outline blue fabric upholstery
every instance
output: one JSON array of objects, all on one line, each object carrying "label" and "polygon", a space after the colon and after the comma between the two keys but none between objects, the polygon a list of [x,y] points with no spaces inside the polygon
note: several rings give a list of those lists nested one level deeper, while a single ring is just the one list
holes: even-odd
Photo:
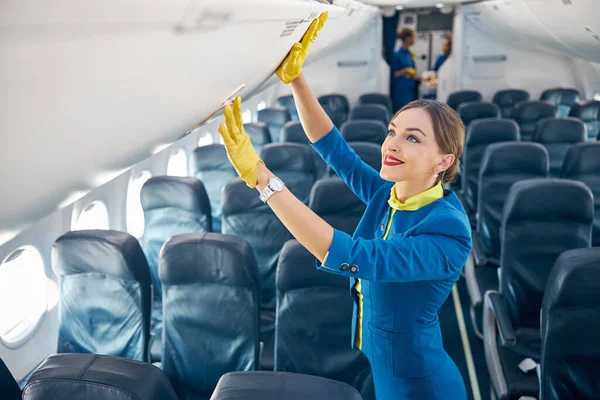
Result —
[{"label": "blue fabric upholstery", "polygon": [[266,108],[258,111],[257,120],[259,122],[264,122],[267,124],[271,137],[272,143],[280,143],[280,135],[281,129],[285,124],[291,120],[290,116],[286,108]]},{"label": "blue fabric upholstery", "polygon": [[[314,268],[316,260],[297,240],[290,240],[283,246],[277,269],[277,316],[276,329],[275,370],[315,375],[344,382],[351,385],[362,394],[363,399],[374,399],[374,391],[371,370],[369,362],[361,351],[349,346],[351,331],[353,301],[348,290],[350,284],[348,278],[322,272]],[[312,310],[308,314],[305,310]]]},{"label": "blue fabric upholstery", "polygon": [[521,103],[514,108],[513,119],[516,120],[520,127],[521,140],[526,141],[530,141],[532,138],[535,132],[537,121],[546,118],[556,117],[557,113],[557,109],[554,105],[544,101],[529,101]]},{"label": "blue fabric upholstery", "polygon": [[[380,171],[382,162],[381,146],[373,143],[363,142],[348,142],[348,144],[354,151],[358,155],[361,160],[377,171]],[[329,165],[327,176],[334,176],[336,175],[333,169]]]},{"label": "blue fabric upholstery", "polygon": [[[286,143],[297,143],[309,145],[309,140],[300,122],[298,121],[290,121],[282,128],[281,137],[281,142]],[[316,177],[318,178],[323,176],[326,172],[327,166],[320,156],[311,149],[311,154],[314,162]]]},{"label": "blue fabric upholstery", "polygon": [[206,146],[198,147],[194,152],[192,157],[193,173],[195,177],[201,180],[204,185],[208,195],[210,203],[212,216],[212,226],[214,232],[221,232],[221,197],[222,189],[228,181],[238,176],[236,172],[228,158],[225,147],[219,144],[213,144]]},{"label": "blue fabric upholstery", "polygon": [[366,206],[348,187],[338,176],[334,177],[319,179],[314,185],[311,191],[309,202],[309,207],[335,229],[338,229],[352,236],[364,213]]},{"label": "blue fabric upholstery", "polygon": [[380,146],[382,145],[386,138],[388,133],[387,125],[380,121],[374,120],[354,120],[352,121],[348,121],[342,125],[341,130],[342,135],[347,142],[367,142],[376,144]]},{"label": "blue fabric upholstery", "polygon": [[265,122],[253,122],[244,124],[244,128],[246,132],[249,136],[252,144],[256,151],[260,154],[260,152],[265,145],[271,143],[272,141],[268,126]]},{"label": "blue fabric upholstery", "polygon": [[488,145],[494,143],[515,141],[519,141],[519,127],[514,121],[505,119],[490,118],[475,120],[469,125],[467,129],[465,145],[463,156],[463,168],[462,181],[464,205],[467,212],[473,214],[477,211],[477,202],[479,178],[479,173],[484,152]]},{"label": "blue fabric upholstery", "polygon": [[600,314],[600,247],[571,250],[560,255],[553,268],[547,283],[542,304],[542,345],[540,398],[545,399],[578,400],[591,400],[597,398],[600,391],[600,381],[598,377],[598,367],[600,363],[600,319],[596,317]]},{"label": "blue fabric upholstery", "polygon": [[392,106],[391,98],[387,95],[379,93],[367,93],[360,96],[358,102],[360,104],[377,104],[382,105],[387,108],[390,115],[393,113]]},{"label": "blue fabric upholstery", "polygon": [[375,120],[381,122],[387,126],[390,122],[391,117],[390,113],[386,107],[378,104],[364,104],[355,106],[350,113],[349,120]]},{"label": "blue fabric upholstery", "polygon": [[348,119],[349,110],[350,110],[349,102],[346,96],[339,94],[330,94],[328,95],[323,95],[318,97],[318,101],[321,105],[332,121],[336,126],[342,126],[344,122]]},{"label": "blue fabric upholstery", "polygon": [[460,104],[457,110],[465,126],[468,127],[471,122],[475,120],[482,119],[496,118],[497,119],[501,117],[500,109],[497,105],[493,103],[481,102],[469,102]]},{"label": "blue fabric upholstery", "polygon": [[86,230],[68,232],[57,239],[52,250],[52,263],[55,274],[60,278],[58,353],[91,353],[115,356],[144,361],[149,361],[149,347],[151,308],[151,282],[149,268],[143,252],[137,240],[127,233],[107,230]]},{"label": "blue fabric upholstery", "polygon": [[549,154],[550,166],[550,174],[555,177],[559,177],[562,169],[563,161],[570,147],[574,144],[586,141],[586,130],[585,126],[581,120],[571,117],[566,117],[562,118],[548,118],[538,121],[534,135],[532,140],[545,146]]},{"label": "blue fabric upholstery", "polygon": [[527,91],[519,89],[507,89],[505,90],[501,90],[496,92],[492,100],[492,102],[498,105],[501,111],[501,116],[504,118],[511,118],[515,107],[521,102],[525,102],[530,100],[530,95]]},{"label": "blue fabric upholstery", "polygon": [[256,260],[249,244],[242,238],[216,233],[194,233],[174,237],[166,243],[161,253],[159,274],[164,288],[163,302],[164,312],[162,368],[169,378],[180,400],[209,399],[220,377],[226,372],[251,370],[258,368],[259,346],[259,280]]},{"label": "blue fabric upholstery", "polygon": [[561,173],[561,178],[576,180],[583,182],[590,188],[594,196],[595,210],[592,246],[600,246],[600,149],[600,142],[586,142],[571,146],[564,160],[563,167]]},{"label": "blue fabric upholstery", "polygon": [[286,109],[287,109],[288,112],[292,121],[299,121],[299,117],[298,113],[293,96],[294,95],[288,95],[286,96],[282,96],[277,99],[277,105]]},{"label": "blue fabric upholstery", "polygon": [[558,116],[563,117],[568,116],[572,107],[580,101],[581,96],[578,90],[570,88],[551,88],[544,91],[540,96],[540,100],[547,101],[557,106],[558,110]]},{"label": "blue fabric upholstery", "polygon": [[583,121],[587,129],[587,140],[590,141],[600,140],[600,101],[593,100],[582,104],[575,104],[572,108],[569,115],[578,118]]},{"label": "blue fabric upholstery", "polygon": [[471,102],[482,102],[482,95],[478,91],[466,90],[463,91],[459,91],[451,93],[448,97],[447,103],[452,109],[457,110],[460,105],[464,103]]}]

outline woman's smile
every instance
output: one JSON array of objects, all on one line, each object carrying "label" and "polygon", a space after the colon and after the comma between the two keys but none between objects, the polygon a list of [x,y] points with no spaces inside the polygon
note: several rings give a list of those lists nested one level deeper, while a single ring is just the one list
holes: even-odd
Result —
[{"label": "woman's smile", "polygon": [[400,165],[405,163],[401,160],[397,158],[390,155],[386,155],[384,161],[384,165],[389,166],[395,166]]}]

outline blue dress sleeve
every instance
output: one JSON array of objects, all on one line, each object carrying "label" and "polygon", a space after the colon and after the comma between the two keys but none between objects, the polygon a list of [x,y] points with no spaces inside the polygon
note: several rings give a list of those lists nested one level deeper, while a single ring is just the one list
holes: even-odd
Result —
[{"label": "blue dress sleeve", "polygon": [[461,217],[448,212],[434,217],[419,233],[409,237],[394,235],[386,240],[376,239],[353,238],[342,231],[334,230],[334,237],[327,256],[318,269],[344,276],[383,282],[407,282],[427,280],[439,280],[455,276],[462,269],[468,258],[471,248],[471,233],[469,224]]},{"label": "blue dress sleeve", "polygon": [[355,194],[360,200],[367,205],[375,193],[386,181],[380,177],[379,172],[374,169],[370,166],[362,161],[352,148],[346,142],[336,127],[334,126],[330,132],[318,141],[310,144],[323,159],[337,174]]}]

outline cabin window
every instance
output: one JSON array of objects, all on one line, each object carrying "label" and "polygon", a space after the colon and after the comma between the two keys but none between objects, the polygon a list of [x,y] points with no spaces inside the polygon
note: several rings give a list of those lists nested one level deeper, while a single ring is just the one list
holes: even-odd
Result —
[{"label": "cabin window", "polygon": [[595,92],[594,99],[594,100],[599,101],[600,101],[600,92],[596,93]]},{"label": "cabin window", "polygon": [[167,175],[172,176],[179,176],[183,177],[187,176],[187,157],[185,152],[183,149],[179,149],[170,157],[168,162],[167,169]]},{"label": "cabin window", "polygon": [[214,141],[213,140],[212,134],[209,132],[203,133],[200,137],[198,144],[199,147],[205,146],[213,144]]},{"label": "cabin window", "polygon": [[252,111],[249,109],[248,109],[242,112],[242,122],[244,123],[248,123],[252,122]]},{"label": "cabin window", "polygon": [[86,206],[80,214],[71,230],[105,229],[104,230],[109,229],[109,217],[107,208],[102,201],[94,201]]},{"label": "cabin window", "polygon": [[131,181],[128,189],[126,209],[126,223],[128,232],[137,238],[140,238],[144,232],[144,216],[140,197],[142,188],[145,182],[153,175],[148,171],[143,171],[135,176]]},{"label": "cabin window", "polygon": [[26,246],[13,251],[0,265],[0,338],[7,346],[14,345],[26,339],[35,329],[46,311],[47,303],[47,278],[45,274],[43,260],[39,252],[31,246]]},{"label": "cabin window", "polygon": [[257,106],[257,111],[260,111],[266,108],[266,102],[264,101],[260,101]]}]

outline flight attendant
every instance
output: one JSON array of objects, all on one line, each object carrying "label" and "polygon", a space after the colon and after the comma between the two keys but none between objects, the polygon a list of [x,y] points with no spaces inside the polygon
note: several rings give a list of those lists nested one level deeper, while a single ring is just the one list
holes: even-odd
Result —
[{"label": "flight attendant", "polygon": [[394,53],[393,64],[394,71],[393,78],[394,76],[393,105],[395,110],[399,110],[407,104],[417,99],[417,81],[414,57],[410,49],[415,44],[416,40],[415,32],[409,28],[404,28],[397,34],[402,43],[400,49]]},{"label": "flight attendant", "polygon": [[411,103],[395,115],[389,125],[389,133],[382,147],[382,166],[379,172],[364,163],[346,143],[311,91],[301,71],[310,46],[328,17],[326,12],[312,23],[300,43],[295,44],[276,72],[284,83],[291,83],[301,122],[312,146],[368,207],[353,236],[333,228],[293,195],[259,158],[243,128],[240,97],[236,98],[233,105],[225,108],[225,123],[219,127],[230,161],[247,185],[258,190],[257,196],[270,207],[295,238],[317,258],[317,268],[322,271],[350,277],[352,296],[355,302],[352,329],[352,345],[361,349],[371,362],[377,400],[466,399],[466,390],[458,369],[443,348],[438,312],[459,277],[471,249],[471,234],[469,221],[456,195],[443,189],[442,184],[451,180],[457,172],[459,158],[463,150],[464,127],[458,115],[445,104],[423,100]]}]

